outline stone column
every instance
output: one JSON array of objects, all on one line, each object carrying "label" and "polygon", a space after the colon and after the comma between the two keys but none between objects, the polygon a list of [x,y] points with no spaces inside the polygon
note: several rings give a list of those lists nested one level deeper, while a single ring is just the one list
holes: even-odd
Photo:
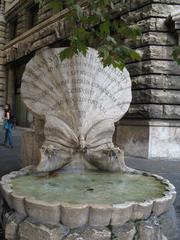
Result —
[{"label": "stone column", "polygon": [[5,37],[5,27],[4,10],[4,2],[5,1],[1,0],[0,7],[0,124],[2,121],[3,107],[5,103],[5,96],[6,78],[6,70],[4,64],[4,54],[3,49],[4,51]]}]

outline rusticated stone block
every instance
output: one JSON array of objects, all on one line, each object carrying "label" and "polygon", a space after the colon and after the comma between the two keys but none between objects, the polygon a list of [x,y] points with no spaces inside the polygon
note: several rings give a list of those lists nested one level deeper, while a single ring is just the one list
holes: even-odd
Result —
[{"label": "rusticated stone block", "polygon": [[19,238],[17,238],[18,236],[18,231],[17,233],[19,224],[23,219],[24,217],[13,212],[7,212],[5,215],[5,217],[4,222],[6,223],[5,228],[5,238],[8,240],[15,240]]},{"label": "rusticated stone block", "polygon": [[179,4],[179,0],[153,0],[153,2],[158,2],[156,3],[162,2],[162,4],[164,3],[167,4],[165,3],[170,4]]},{"label": "rusticated stone block", "polygon": [[117,240],[133,240],[136,233],[136,229],[133,223],[127,223],[122,226],[113,227],[112,232],[112,239]]},{"label": "rusticated stone block", "polygon": [[163,110],[163,105],[149,104],[136,104],[134,105],[132,104],[129,109],[128,112],[128,114],[126,114],[126,117],[131,117],[131,118],[135,117],[140,118],[162,118],[164,113]]},{"label": "rusticated stone block", "polygon": [[136,104],[134,105],[132,104],[129,109],[127,114],[126,115],[127,118],[143,118],[147,119],[150,118],[155,119],[153,118],[160,119],[180,119],[180,106],[178,105],[173,105],[161,104],[163,105],[157,104]]},{"label": "rusticated stone block", "polygon": [[142,46],[149,44],[150,45],[162,45],[167,46],[167,45],[171,46],[176,44],[176,39],[171,35],[167,33],[163,32],[146,32],[148,33],[143,33],[141,39],[136,41],[136,43],[131,44],[131,45],[139,47]]},{"label": "rusticated stone block", "polygon": [[138,235],[136,236],[136,240],[161,240],[162,238],[162,234],[160,230],[160,226],[158,222],[158,219],[156,218],[152,218],[146,221],[141,221],[138,226]]},{"label": "rusticated stone block", "polygon": [[153,89],[149,89],[147,90],[142,90],[134,91],[133,94],[133,103],[151,103],[172,104],[180,104],[180,96],[179,91],[173,90],[165,90]]},{"label": "rusticated stone block", "polygon": [[172,74],[180,75],[180,69],[178,65],[178,64],[173,61],[154,60],[153,60],[149,60],[147,61],[143,61],[141,62],[128,64],[128,69],[132,77],[133,76],[144,74],[153,74],[151,73],[158,74],[169,74],[174,75]]},{"label": "rusticated stone block", "polygon": [[[167,32],[168,30],[168,28],[165,23],[165,19],[163,18],[150,17],[149,19],[142,20],[141,21],[142,17],[140,14],[140,19],[137,24],[138,24],[138,25],[141,29],[142,32],[153,31],[158,31]],[[142,11],[140,8],[140,13],[142,13]]]},{"label": "rusticated stone block", "polygon": [[137,0],[131,0],[131,10],[137,9],[138,7],[142,7],[144,5],[148,5],[146,4],[151,3],[151,0],[143,0],[145,1]]},{"label": "rusticated stone block", "polygon": [[67,236],[64,240],[110,240],[111,238],[111,232],[107,229],[102,229],[86,228],[84,232],[80,233],[77,232],[77,231]]},{"label": "rusticated stone block", "polygon": [[4,78],[4,82],[6,78],[6,72],[4,71],[0,71],[0,78]]},{"label": "rusticated stone block", "polygon": [[[145,18],[149,18],[151,17],[150,15],[151,5],[146,3],[149,2],[150,4],[150,0],[147,0],[147,2],[143,1],[143,2],[140,0],[135,0],[137,1],[132,1],[131,6],[133,7],[131,8],[136,8],[136,10],[134,11],[129,11],[127,12],[126,10],[126,14],[123,14],[122,19],[126,21],[127,19],[132,22],[136,22],[140,21],[140,20]],[[141,7],[141,8],[138,7],[142,6]],[[127,8],[127,5],[126,6]]]},{"label": "rusticated stone block", "polygon": [[173,60],[172,57],[173,47],[169,46],[146,46],[144,47],[143,47],[137,50],[140,52],[140,53],[142,57],[142,60],[156,59],[159,60],[157,59],[164,60]]},{"label": "rusticated stone block", "polygon": [[29,218],[27,219],[19,225],[19,240],[33,240],[31,239],[38,240],[62,240],[67,235],[69,230],[64,226],[59,224],[51,226],[52,225],[43,225],[33,221],[33,220]]},{"label": "rusticated stone block", "polygon": [[171,13],[176,11],[179,7],[179,2],[176,6],[176,4],[171,5],[169,4],[157,3],[153,3],[151,6],[151,16],[162,17],[169,17],[167,16],[171,14]]},{"label": "rusticated stone block", "polygon": [[164,118],[171,119],[180,119],[180,106],[178,105],[164,105],[164,111],[163,109],[164,115],[163,114]]},{"label": "rusticated stone block", "polygon": [[153,75],[146,75],[134,77],[132,79],[132,84],[134,89],[139,89],[150,88],[157,89],[155,88],[166,89],[180,89],[180,85],[179,76],[174,76],[163,74],[155,75],[151,74]]}]

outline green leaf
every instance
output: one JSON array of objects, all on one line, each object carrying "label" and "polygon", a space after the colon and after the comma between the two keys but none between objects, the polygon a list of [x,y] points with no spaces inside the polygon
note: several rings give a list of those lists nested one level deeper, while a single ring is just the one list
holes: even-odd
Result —
[{"label": "green leaf", "polygon": [[65,58],[66,59],[72,58],[75,53],[75,49],[72,47],[70,47],[65,49],[61,52],[60,53],[60,58],[62,62]]},{"label": "green leaf", "polygon": [[[50,4],[51,8],[60,10],[67,7],[67,12],[64,16],[64,20],[66,21],[69,31],[70,46],[61,52],[60,55],[61,60],[71,57],[79,52],[86,55],[88,45],[96,48],[104,66],[108,66],[111,65],[120,69],[122,69],[127,61],[131,60],[134,61],[139,61],[140,57],[138,53],[134,50],[128,47],[125,43],[129,40],[136,40],[137,37],[140,36],[141,32],[139,27],[135,25],[130,25],[126,22],[118,18],[114,19],[114,11],[119,9],[116,9],[116,4],[122,1],[106,0],[50,0]],[[179,62],[179,56],[176,49],[173,54],[175,59]],[[34,0],[45,4],[47,0]],[[25,1],[27,0],[20,0]]]},{"label": "green leaf", "polygon": [[86,29],[79,27],[81,28],[76,28],[74,31],[74,36],[78,39],[76,40],[86,41],[87,41],[87,40],[89,36],[89,32],[85,30]]},{"label": "green leaf", "polygon": [[110,34],[110,23],[107,19],[106,21],[100,24],[100,32],[102,36],[106,36]]},{"label": "green leaf", "polygon": [[66,7],[70,7],[73,6],[74,3],[75,5],[76,1],[77,0],[64,0],[65,4]]},{"label": "green leaf", "polygon": [[103,60],[107,60],[109,57],[109,51],[107,47],[106,46],[102,46],[98,49],[99,55],[102,59],[103,57]]},{"label": "green leaf", "polygon": [[[34,0],[35,3],[39,3],[41,6],[43,4],[44,0]],[[25,2],[25,0],[20,0],[23,2]]]},{"label": "green leaf", "polygon": [[132,39],[136,39],[137,37],[141,35],[141,31],[139,27],[136,25],[132,25],[129,27],[130,33],[130,35]]},{"label": "green leaf", "polygon": [[62,10],[63,9],[63,5],[62,1],[58,0],[53,0],[49,3],[49,7],[55,10]]},{"label": "green leaf", "polygon": [[133,61],[140,61],[141,60],[141,56],[138,54],[140,53],[138,53],[134,50],[130,50],[130,56]]},{"label": "green leaf", "polygon": [[109,35],[108,35],[106,39],[107,41],[113,43],[111,44],[117,45],[117,41],[112,37]]},{"label": "green leaf", "polygon": [[180,47],[176,47],[173,51],[172,56],[174,60],[178,63],[179,66],[180,64]]},{"label": "green leaf", "polygon": [[141,31],[139,27],[135,25],[128,26],[128,25],[123,22],[122,21],[119,25],[118,30],[117,28],[117,33],[119,33],[123,36],[133,40],[136,40],[137,37],[141,35]]},{"label": "green leaf", "polygon": [[80,5],[76,4],[72,6],[74,7],[73,8],[75,11],[76,15],[79,20],[82,18],[83,14],[82,7],[81,9]]},{"label": "green leaf", "polygon": [[125,63],[124,63],[120,61],[114,61],[113,63],[112,61],[112,66],[115,68],[117,68],[121,70],[122,71],[125,66]]}]

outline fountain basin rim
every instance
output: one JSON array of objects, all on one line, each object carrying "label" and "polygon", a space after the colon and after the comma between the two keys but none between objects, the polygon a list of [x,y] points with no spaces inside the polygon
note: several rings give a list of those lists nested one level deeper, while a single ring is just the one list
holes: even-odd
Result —
[{"label": "fountain basin rim", "polygon": [[128,201],[124,203],[110,204],[74,204],[63,202],[54,202],[52,203],[16,194],[12,189],[11,179],[15,178],[19,176],[23,176],[28,174],[31,168],[31,165],[18,171],[15,171],[2,177],[0,184],[1,191],[4,198],[8,204],[11,209],[13,209],[18,213],[25,216],[29,216],[43,222],[52,223],[59,223],[59,222],[72,228],[79,227],[88,224],[91,226],[107,226],[107,223],[112,223],[112,225],[121,225],[130,220],[139,220],[146,219],[152,214],[158,216],[166,212],[174,202],[176,195],[175,187],[167,180],[157,174],[153,174],[145,172],[135,171],[132,174],[140,175],[139,174],[148,176],[153,177],[165,185],[165,189],[164,196],[158,198],[142,201],[144,202]]}]

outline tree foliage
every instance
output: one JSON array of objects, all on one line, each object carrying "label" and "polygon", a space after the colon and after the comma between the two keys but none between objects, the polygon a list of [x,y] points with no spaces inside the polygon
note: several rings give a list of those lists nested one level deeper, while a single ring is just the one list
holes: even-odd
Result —
[{"label": "tree foliage", "polygon": [[[67,9],[67,13],[65,16],[65,20],[68,26],[69,31],[70,29],[69,36],[70,44],[65,50],[60,53],[61,61],[67,58],[71,58],[74,54],[81,53],[85,56],[88,48],[88,47],[92,47],[96,48],[104,66],[108,66],[111,65],[116,68],[123,69],[127,61],[135,61],[140,60],[140,55],[136,51],[131,48],[127,46],[127,41],[136,41],[137,37],[141,35],[140,29],[135,25],[130,25],[124,21],[119,17],[119,10],[116,6],[113,0],[51,0],[49,4],[50,8],[58,10]],[[45,0],[36,0],[36,2],[43,4]],[[119,1],[123,2],[124,0]]]},{"label": "tree foliage", "polygon": [[172,55],[175,61],[180,65],[180,47],[176,47],[173,52]]}]

